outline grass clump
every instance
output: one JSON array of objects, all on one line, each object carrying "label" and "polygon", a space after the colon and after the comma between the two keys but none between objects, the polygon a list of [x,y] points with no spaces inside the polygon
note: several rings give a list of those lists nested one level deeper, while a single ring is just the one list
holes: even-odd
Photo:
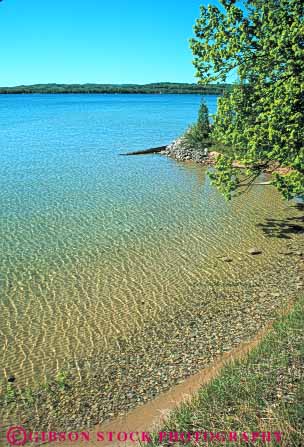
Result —
[{"label": "grass clump", "polygon": [[44,384],[40,384],[33,388],[27,387],[20,387],[15,383],[2,383],[0,389],[0,410],[6,408],[8,409],[19,408],[21,412],[26,409],[34,408],[39,403],[39,398],[43,395],[47,398],[48,396],[55,395],[66,392],[71,388],[71,378],[69,373],[65,370],[60,370],[53,379],[52,381],[48,381]]},{"label": "grass clump", "polygon": [[9,404],[14,402],[16,398],[16,391],[14,385],[10,383],[7,384],[3,386],[3,393],[2,397],[5,404]]},{"label": "grass clump", "polygon": [[67,371],[63,370],[59,371],[56,377],[56,383],[58,386],[62,391],[68,389],[70,384],[69,383],[69,375]]}]

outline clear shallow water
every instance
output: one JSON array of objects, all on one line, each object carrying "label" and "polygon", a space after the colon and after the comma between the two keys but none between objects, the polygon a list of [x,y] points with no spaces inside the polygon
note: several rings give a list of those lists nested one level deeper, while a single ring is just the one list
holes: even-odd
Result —
[{"label": "clear shallow water", "polygon": [[[227,281],[262,269],[278,248],[279,240],[267,238],[256,224],[270,217],[282,218],[291,211],[272,188],[257,187],[248,195],[228,203],[212,188],[203,168],[192,164],[180,164],[161,156],[120,157],[118,153],[166,144],[183,132],[196,117],[201,97],[189,95],[17,95],[0,97],[0,233],[1,241],[0,264],[0,322],[1,352],[0,375],[15,374],[20,382],[40,380],[70,359],[81,359],[112,347],[118,335],[126,337],[149,321],[160,322],[163,315],[186,303],[198,292],[196,284],[213,281]],[[263,256],[258,260],[249,259],[244,254],[252,245],[263,245]],[[217,255],[226,255],[239,257],[239,265],[217,264]],[[216,98],[211,96],[205,98],[211,112],[215,112]]]}]

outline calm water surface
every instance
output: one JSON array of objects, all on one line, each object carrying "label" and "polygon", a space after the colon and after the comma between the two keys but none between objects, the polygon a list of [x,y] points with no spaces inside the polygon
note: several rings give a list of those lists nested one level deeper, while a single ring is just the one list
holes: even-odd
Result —
[{"label": "calm water surface", "polygon": [[[249,259],[238,267],[244,273],[260,269],[277,248],[277,240],[269,239],[255,224],[272,216],[284,216],[288,207],[272,188],[258,187],[248,195],[228,203],[212,188],[203,168],[192,164],[180,164],[159,155],[131,157],[120,157],[118,153],[166,144],[178,136],[196,119],[201,97],[193,95],[4,95],[0,99],[0,231],[1,241],[0,264],[0,377],[14,373],[22,383],[40,380],[70,359],[79,359],[108,349],[118,335],[126,336],[149,321],[161,322],[161,316],[193,297],[196,282],[213,279],[223,281],[238,275],[238,271],[225,262],[216,270],[214,261],[220,255],[238,256],[253,245],[263,245],[264,254],[260,261]],[[216,108],[216,96],[207,96],[206,101],[212,114]]]}]

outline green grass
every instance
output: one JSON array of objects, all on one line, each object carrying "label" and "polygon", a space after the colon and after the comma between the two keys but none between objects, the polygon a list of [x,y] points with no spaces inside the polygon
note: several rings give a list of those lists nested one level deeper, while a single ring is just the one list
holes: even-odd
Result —
[{"label": "green grass", "polygon": [[[280,318],[274,325],[272,329],[259,346],[255,349],[244,359],[226,366],[218,377],[205,387],[203,387],[195,398],[175,411],[161,431],[168,432],[233,432],[282,432],[282,441],[278,444],[272,435],[272,442],[263,442],[259,440],[254,442],[226,441],[222,442],[214,441],[208,445],[223,445],[233,446],[240,445],[296,447],[304,446],[304,338],[303,334],[304,322],[304,299],[300,299],[287,316]],[[152,445],[173,445],[166,441],[160,442],[156,434]],[[197,444],[191,441],[186,444],[175,442],[173,446],[182,445],[207,445],[205,441]]]},{"label": "green grass", "polygon": [[39,402],[38,396],[44,392],[44,396],[58,393],[61,395],[71,387],[70,374],[65,370],[60,370],[54,378],[50,382],[50,380],[43,384],[38,384],[35,388],[25,387],[19,387],[14,383],[0,383],[0,411],[6,407],[10,408],[12,415],[14,410],[14,409],[29,410],[29,413],[37,406]]}]

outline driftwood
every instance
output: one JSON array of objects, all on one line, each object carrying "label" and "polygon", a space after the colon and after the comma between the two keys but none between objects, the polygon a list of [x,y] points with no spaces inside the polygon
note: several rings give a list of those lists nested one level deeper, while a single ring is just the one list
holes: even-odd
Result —
[{"label": "driftwood", "polygon": [[135,151],[120,154],[118,154],[123,156],[136,155],[141,155],[154,153],[158,153],[166,149],[167,145],[164,146],[156,147],[143,150]]}]

